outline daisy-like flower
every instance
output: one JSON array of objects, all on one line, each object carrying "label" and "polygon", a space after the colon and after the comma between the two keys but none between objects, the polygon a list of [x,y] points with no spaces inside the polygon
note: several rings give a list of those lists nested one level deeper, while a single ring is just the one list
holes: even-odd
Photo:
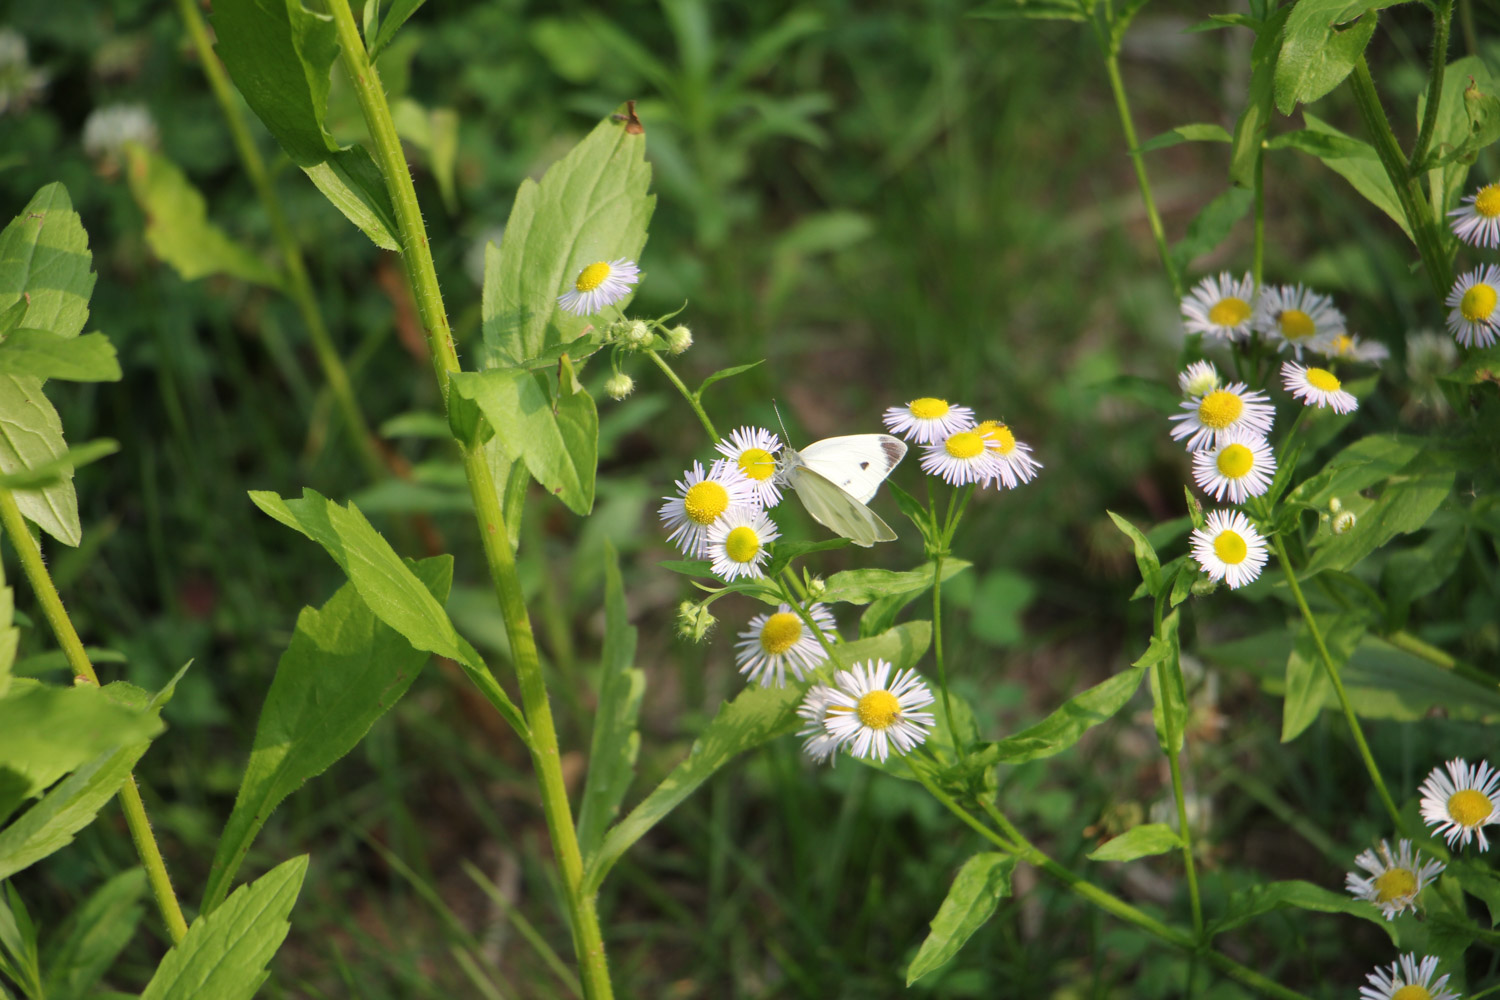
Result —
[{"label": "daisy-like flower", "polygon": [[755,504],[755,492],[750,480],[732,463],[721,459],[715,461],[706,476],[700,462],[695,461],[683,480],[676,481],[677,494],[668,497],[658,512],[664,524],[670,530],[669,541],[675,543],[684,554],[691,558],[702,557],[707,539],[708,529],[735,507]]},{"label": "daisy-like flower", "polygon": [[1328,407],[1341,414],[1352,412],[1358,408],[1358,402],[1354,396],[1341,388],[1341,381],[1328,370],[1315,367],[1306,367],[1289,361],[1283,363],[1282,374],[1286,389],[1308,406]]},{"label": "daisy-like flower", "polygon": [[803,750],[816,764],[831,761],[840,744],[839,739],[829,733],[825,725],[828,715],[828,708],[832,701],[833,691],[827,685],[817,684],[811,686],[796,713],[805,720],[805,726],[796,734],[804,739]]},{"label": "daisy-like flower", "polygon": [[1253,278],[1247,273],[1238,282],[1226,271],[1215,277],[1206,277],[1181,300],[1180,310],[1187,332],[1207,334],[1231,341],[1248,336],[1256,300]]},{"label": "daisy-like flower", "polygon": [[1475,194],[1464,197],[1460,207],[1449,212],[1452,230],[1458,238],[1471,245],[1500,249],[1500,183],[1493,183],[1481,187]]},{"label": "daisy-like flower", "polygon": [[[1008,426],[1000,421],[986,420],[977,425],[975,430],[991,442],[993,447],[991,454],[998,464],[996,477],[1005,488],[1015,489],[1020,483],[1031,481],[1043,465],[1031,457],[1031,446],[1017,440]],[[989,486],[990,479],[986,478],[980,486]]]},{"label": "daisy-like flower", "polygon": [[1207,361],[1198,361],[1190,364],[1179,376],[1178,380],[1180,389],[1185,397],[1200,397],[1220,387],[1220,377],[1214,365]]},{"label": "daisy-like flower", "polygon": [[1416,900],[1421,891],[1444,870],[1444,863],[1434,860],[1423,863],[1420,852],[1413,852],[1411,840],[1401,839],[1398,843],[1398,851],[1393,855],[1386,840],[1381,840],[1377,851],[1368,849],[1357,856],[1355,863],[1369,873],[1348,872],[1346,876],[1346,890],[1356,897],[1379,906],[1387,920],[1391,920],[1407,908],[1416,909]]},{"label": "daisy-like flower", "polygon": [[1225,580],[1232,590],[1253,582],[1259,575],[1267,560],[1267,545],[1242,512],[1222,510],[1207,514],[1205,527],[1192,531],[1191,546],[1193,557],[1214,582]]},{"label": "daisy-like flower", "polygon": [[1335,335],[1345,331],[1345,318],[1328,297],[1299,286],[1273,286],[1263,289],[1251,325],[1258,331],[1292,350],[1300,360],[1304,348],[1320,337]]},{"label": "daisy-like flower", "polygon": [[1471,838],[1477,838],[1481,852],[1489,847],[1482,827],[1500,822],[1500,805],[1496,804],[1500,791],[1500,774],[1484,761],[1472,766],[1459,758],[1446,762],[1447,775],[1443,773],[1443,767],[1434,768],[1420,788],[1422,819],[1437,833],[1445,836],[1450,847],[1456,843],[1466,847]]},{"label": "daisy-like flower", "polygon": [[1193,453],[1193,477],[1199,488],[1216,500],[1239,504],[1244,503],[1247,497],[1260,496],[1268,490],[1277,467],[1276,461],[1270,445],[1263,436],[1242,432],[1225,435],[1217,446]]},{"label": "daisy-like flower", "polygon": [[1309,346],[1328,357],[1362,363],[1379,363],[1389,358],[1389,349],[1384,345],[1376,342],[1362,343],[1358,336],[1346,333],[1321,336]]},{"label": "daisy-like flower", "polygon": [[639,279],[640,272],[636,263],[625,258],[595,262],[582,269],[575,279],[573,288],[559,297],[557,301],[563,310],[580,316],[593,315],[626,297]]},{"label": "daisy-like flower", "polygon": [[1187,438],[1187,451],[1195,452],[1216,444],[1232,431],[1244,431],[1264,437],[1270,433],[1274,419],[1274,408],[1265,392],[1251,392],[1244,383],[1238,382],[1213,390],[1201,397],[1179,404],[1186,412],[1169,418],[1176,423],[1170,434],[1175,441]]},{"label": "daisy-like flower", "polygon": [[1458,279],[1444,303],[1450,307],[1447,325],[1457,341],[1465,347],[1489,347],[1500,335],[1500,268],[1492,264],[1466,273]]},{"label": "daisy-like flower", "polygon": [[926,446],[920,463],[923,471],[940,477],[953,486],[972,484],[998,477],[1001,473],[1001,466],[997,458],[999,443],[974,427],[947,435],[943,440]]},{"label": "daisy-like flower", "polygon": [[1360,987],[1360,1000],[1460,1000],[1460,995],[1445,987],[1450,977],[1446,973],[1433,982],[1439,959],[1430,955],[1420,960],[1412,953],[1399,956],[1398,962],[1392,963],[1388,970],[1380,966],[1366,976],[1368,985]]},{"label": "daisy-like flower", "polygon": [[776,506],[782,497],[775,478],[776,466],[775,454],[782,448],[778,436],[770,431],[762,428],[742,427],[730,433],[728,440],[718,442],[716,449],[728,459],[735,462],[740,470],[751,480],[761,504],[768,508]]},{"label": "daisy-like flower", "polygon": [[974,425],[974,411],[968,407],[950,404],[946,400],[924,396],[911,401],[904,406],[890,407],[885,412],[883,422],[890,431],[920,444],[933,444],[952,434],[968,429]]},{"label": "daisy-like flower", "polygon": [[[746,674],[748,681],[757,682],[762,686],[785,686],[785,672],[789,669],[798,681],[823,664],[827,658],[817,634],[813,633],[789,604],[781,603],[774,613],[763,613],[752,618],[736,643],[736,660],[740,672]],[[812,603],[806,608],[807,614],[825,638],[837,641],[835,617],[822,603]]]},{"label": "daisy-like flower", "polygon": [[774,523],[757,505],[747,505],[731,508],[708,528],[703,556],[712,562],[712,573],[729,583],[738,578],[756,578],[764,576],[762,566],[768,557],[767,544],[780,536]]},{"label": "daisy-like flower", "polygon": [[893,744],[898,755],[903,755],[925,740],[934,722],[932,713],[915,710],[933,702],[933,694],[913,669],[900,672],[888,686],[891,663],[877,659],[854,665],[853,669],[836,673],[824,722],[826,731],[856,756],[887,761]]}]

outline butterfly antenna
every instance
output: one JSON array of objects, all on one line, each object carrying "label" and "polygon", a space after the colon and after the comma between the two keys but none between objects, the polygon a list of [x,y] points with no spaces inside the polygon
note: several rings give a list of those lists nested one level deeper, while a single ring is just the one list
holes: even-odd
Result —
[{"label": "butterfly antenna", "polygon": [[779,407],[773,398],[773,410],[776,415],[778,423],[781,429],[784,444],[789,444],[790,438],[779,411]]}]

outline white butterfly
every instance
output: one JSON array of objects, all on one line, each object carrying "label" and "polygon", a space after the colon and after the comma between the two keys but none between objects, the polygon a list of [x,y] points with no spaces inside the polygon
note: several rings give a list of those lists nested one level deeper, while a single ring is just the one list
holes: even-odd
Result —
[{"label": "white butterfly", "polygon": [[863,547],[871,547],[875,542],[896,540],[896,534],[883,520],[866,506],[884,480],[904,457],[908,447],[901,439],[885,434],[864,434],[828,438],[816,442],[799,451],[784,446],[778,459],[778,477],[794,489],[809,514],[825,527]]}]

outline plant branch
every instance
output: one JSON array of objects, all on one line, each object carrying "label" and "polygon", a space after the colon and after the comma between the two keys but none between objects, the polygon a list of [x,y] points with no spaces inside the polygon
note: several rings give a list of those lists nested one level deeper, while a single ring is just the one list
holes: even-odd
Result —
[{"label": "plant branch", "polygon": [[1156,206],[1134,125],[1118,63],[1118,55],[1105,49],[1105,67],[1140,190],[1149,225],[1175,298],[1181,298],[1183,292],[1181,279],[1172,260],[1163,225]]},{"label": "plant branch", "polygon": [[691,407],[713,442],[718,442],[720,438],[696,395],[690,391],[675,372],[659,355],[656,350],[648,349],[644,352],[666,376]]},{"label": "plant branch", "polygon": [[1418,136],[1413,147],[1411,161],[1413,172],[1422,170],[1434,133],[1442,96],[1454,0],[1437,0],[1434,15],[1434,31],[1428,92]]}]

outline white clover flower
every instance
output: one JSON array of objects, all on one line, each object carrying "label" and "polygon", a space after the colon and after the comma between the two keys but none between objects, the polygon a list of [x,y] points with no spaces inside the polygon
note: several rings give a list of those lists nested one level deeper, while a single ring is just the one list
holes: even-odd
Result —
[{"label": "white clover flower", "polygon": [[158,142],[158,130],[150,111],[142,104],[113,104],[94,108],[85,120],[82,135],[82,144],[86,155],[94,159],[112,159],[118,157],[127,143],[133,142],[153,148]]},{"label": "white clover flower", "polygon": [[1389,349],[1383,344],[1375,342],[1362,343],[1357,335],[1341,333],[1321,336],[1308,346],[1328,357],[1355,362],[1377,364],[1389,359]]},{"label": "white clover flower", "polygon": [[1237,589],[1256,580],[1268,559],[1266,543],[1242,512],[1222,510],[1208,513],[1204,528],[1192,531],[1191,546],[1193,557],[1214,582],[1225,580],[1231,589]]},{"label": "white clover flower", "polygon": [[580,316],[593,315],[626,297],[639,279],[640,272],[636,263],[625,258],[619,258],[609,262],[601,261],[593,263],[582,269],[575,279],[573,288],[558,298],[558,303],[564,311]]},{"label": "white clover flower", "polygon": [[1179,388],[1185,397],[1200,397],[1218,388],[1221,383],[1219,374],[1212,362],[1199,360],[1190,364],[1178,377]]},{"label": "white clover flower", "polygon": [[728,439],[717,443],[716,448],[725,458],[736,463],[738,468],[750,479],[762,505],[768,508],[776,506],[782,497],[776,478],[776,454],[781,448],[779,437],[768,429],[744,426],[731,432]]},{"label": "white clover flower", "polygon": [[1500,184],[1493,183],[1482,186],[1475,194],[1463,197],[1461,206],[1449,212],[1451,229],[1459,239],[1472,245],[1500,250]]},{"label": "white clover flower", "polygon": [[1360,987],[1360,1000],[1460,1000],[1460,994],[1446,988],[1450,975],[1444,974],[1435,982],[1431,981],[1439,961],[1437,957],[1427,956],[1418,961],[1415,953],[1399,956],[1398,962],[1392,963],[1388,973],[1384,967],[1378,967],[1366,976],[1368,985]]},{"label": "white clover flower", "polygon": [[1328,297],[1299,286],[1271,286],[1262,290],[1251,326],[1284,348],[1290,348],[1300,360],[1303,348],[1320,338],[1345,333],[1345,318]]},{"label": "white clover flower", "polygon": [[[758,682],[762,686],[784,687],[787,669],[799,682],[827,660],[821,641],[789,604],[781,603],[774,613],[756,615],[735,644],[737,668],[752,682]],[[830,641],[838,641],[834,616],[824,604],[812,603],[806,607],[807,614],[822,635]]]},{"label": "white clover flower", "polygon": [[972,484],[1000,478],[1002,466],[997,457],[999,443],[975,427],[950,434],[940,441],[926,446],[921,461],[923,472],[940,477],[953,486]]},{"label": "white clover flower", "polygon": [[1271,446],[1263,436],[1243,431],[1226,434],[1216,446],[1193,453],[1192,460],[1194,480],[1203,491],[1219,501],[1241,504],[1249,497],[1262,495],[1268,491],[1277,466]]},{"label": "white clover flower", "polygon": [[1500,821],[1500,806],[1496,805],[1500,792],[1500,775],[1485,761],[1471,766],[1460,758],[1446,762],[1447,775],[1443,774],[1443,767],[1434,768],[1420,788],[1422,818],[1434,832],[1445,837],[1450,847],[1456,843],[1462,846],[1477,838],[1480,852],[1487,850],[1488,843],[1482,828]]},{"label": "white clover flower", "polygon": [[765,576],[762,567],[769,556],[766,545],[779,537],[779,531],[767,515],[757,506],[746,505],[732,508],[708,527],[703,556],[712,561],[712,573],[729,583],[739,578],[756,578]]},{"label": "white clover flower", "polygon": [[1256,299],[1253,277],[1247,273],[1238,282],[1226,271],[1215,277],[1205,277],[1181,300],[1180,310],[1187,332],[1205,334],[1232,341],[1248,336]]},{"label": "white clover flower", "polygon": [[1465,347],[1489,347],[1500,335],[1500,268],[1492,264],[1463,274],[1456,282],[1445,303],[1450,309],[1447,325],[1457,341]]},{"label": "white clover flower", "polygon": [[1356,863],[1368,873],[1349,872],[1346,876],[1346,888],[1354,897],[1373,903],[1379,907],[1387,920],[1392,920],[1406,908],[1417,909],[1416,900],[1421,891],[1443,871],[1445,865],[1438,860],[1423,862],[1420,852],[1413,852],[1411,840],[1401,839],[1398,843],[1398,851],[1393,855],[1386,840],[1381,840],[1377,850],[1368,849],[1357,856]]},{"label": "white clover flower", "polygon": [[805,726],[796,734],[804,739],[803,752],[816,763],[831,762],[840,744],[840,740],[829,733],[826,723],[834,691],[826,685],[816,684],[810,687],[797,711],[798,716],[805,720]]},{"label": "white clover flower", "polygon": [[936,443],[949,435],[971,428],[974,424],[974,411],[968,407],[949,404],[946,400],[930,397],[923,397],[911,401],[904,406],[890,407],[885,412],[883,422],[889,430],[919,444],[927,445]]},{"label": "white clover flower", "polygon": [[703,557],[709,528],[733,508],[755,504],[755,494],[749,479],[732,463],[716,459],[706,476],[700,462],[695,461],[683,480],[676,482],[677,494],[664,498],[667,502],[658,510],[665,527],[670,529],[669,541],[678,545],[683,554],[691,558]]},{"label": "white clover flower", "polygon": [[1281,371],[1286,389],[1308,406],[1327,407],[1342,415],[1358,409],[1358,401],[1353,395],[1342,389],[1340,380],[1328,370],[1315,367],[1305,367],[1289,361],[1283,363]]},{"label": "white clover flower", "polygon": [[925,740],[935,720],[931,713],[915,710],[934,702],[933,694],[912,669],[901,672],[887,685],[891,664],[883,660],[871,660],[836,674],[824,723],[826,731],[855,756],[886,761],[894,744],[897,755],[904,755]]},{"label": "white clover flower", "polygon": [[1194,452],[1212,446],[1231,432],[1242,431],[1265,436],[1270,433],[1274,419],[1274,408],[1264,392],[1251,392],[1244,383],[1236,382],[1226,387],[1213,390],[1202,397],[1179,404],[1187,412],[1170,417],[1175,424],[1170,434],[1175,441],[1187,438],[1187,451]]}]

